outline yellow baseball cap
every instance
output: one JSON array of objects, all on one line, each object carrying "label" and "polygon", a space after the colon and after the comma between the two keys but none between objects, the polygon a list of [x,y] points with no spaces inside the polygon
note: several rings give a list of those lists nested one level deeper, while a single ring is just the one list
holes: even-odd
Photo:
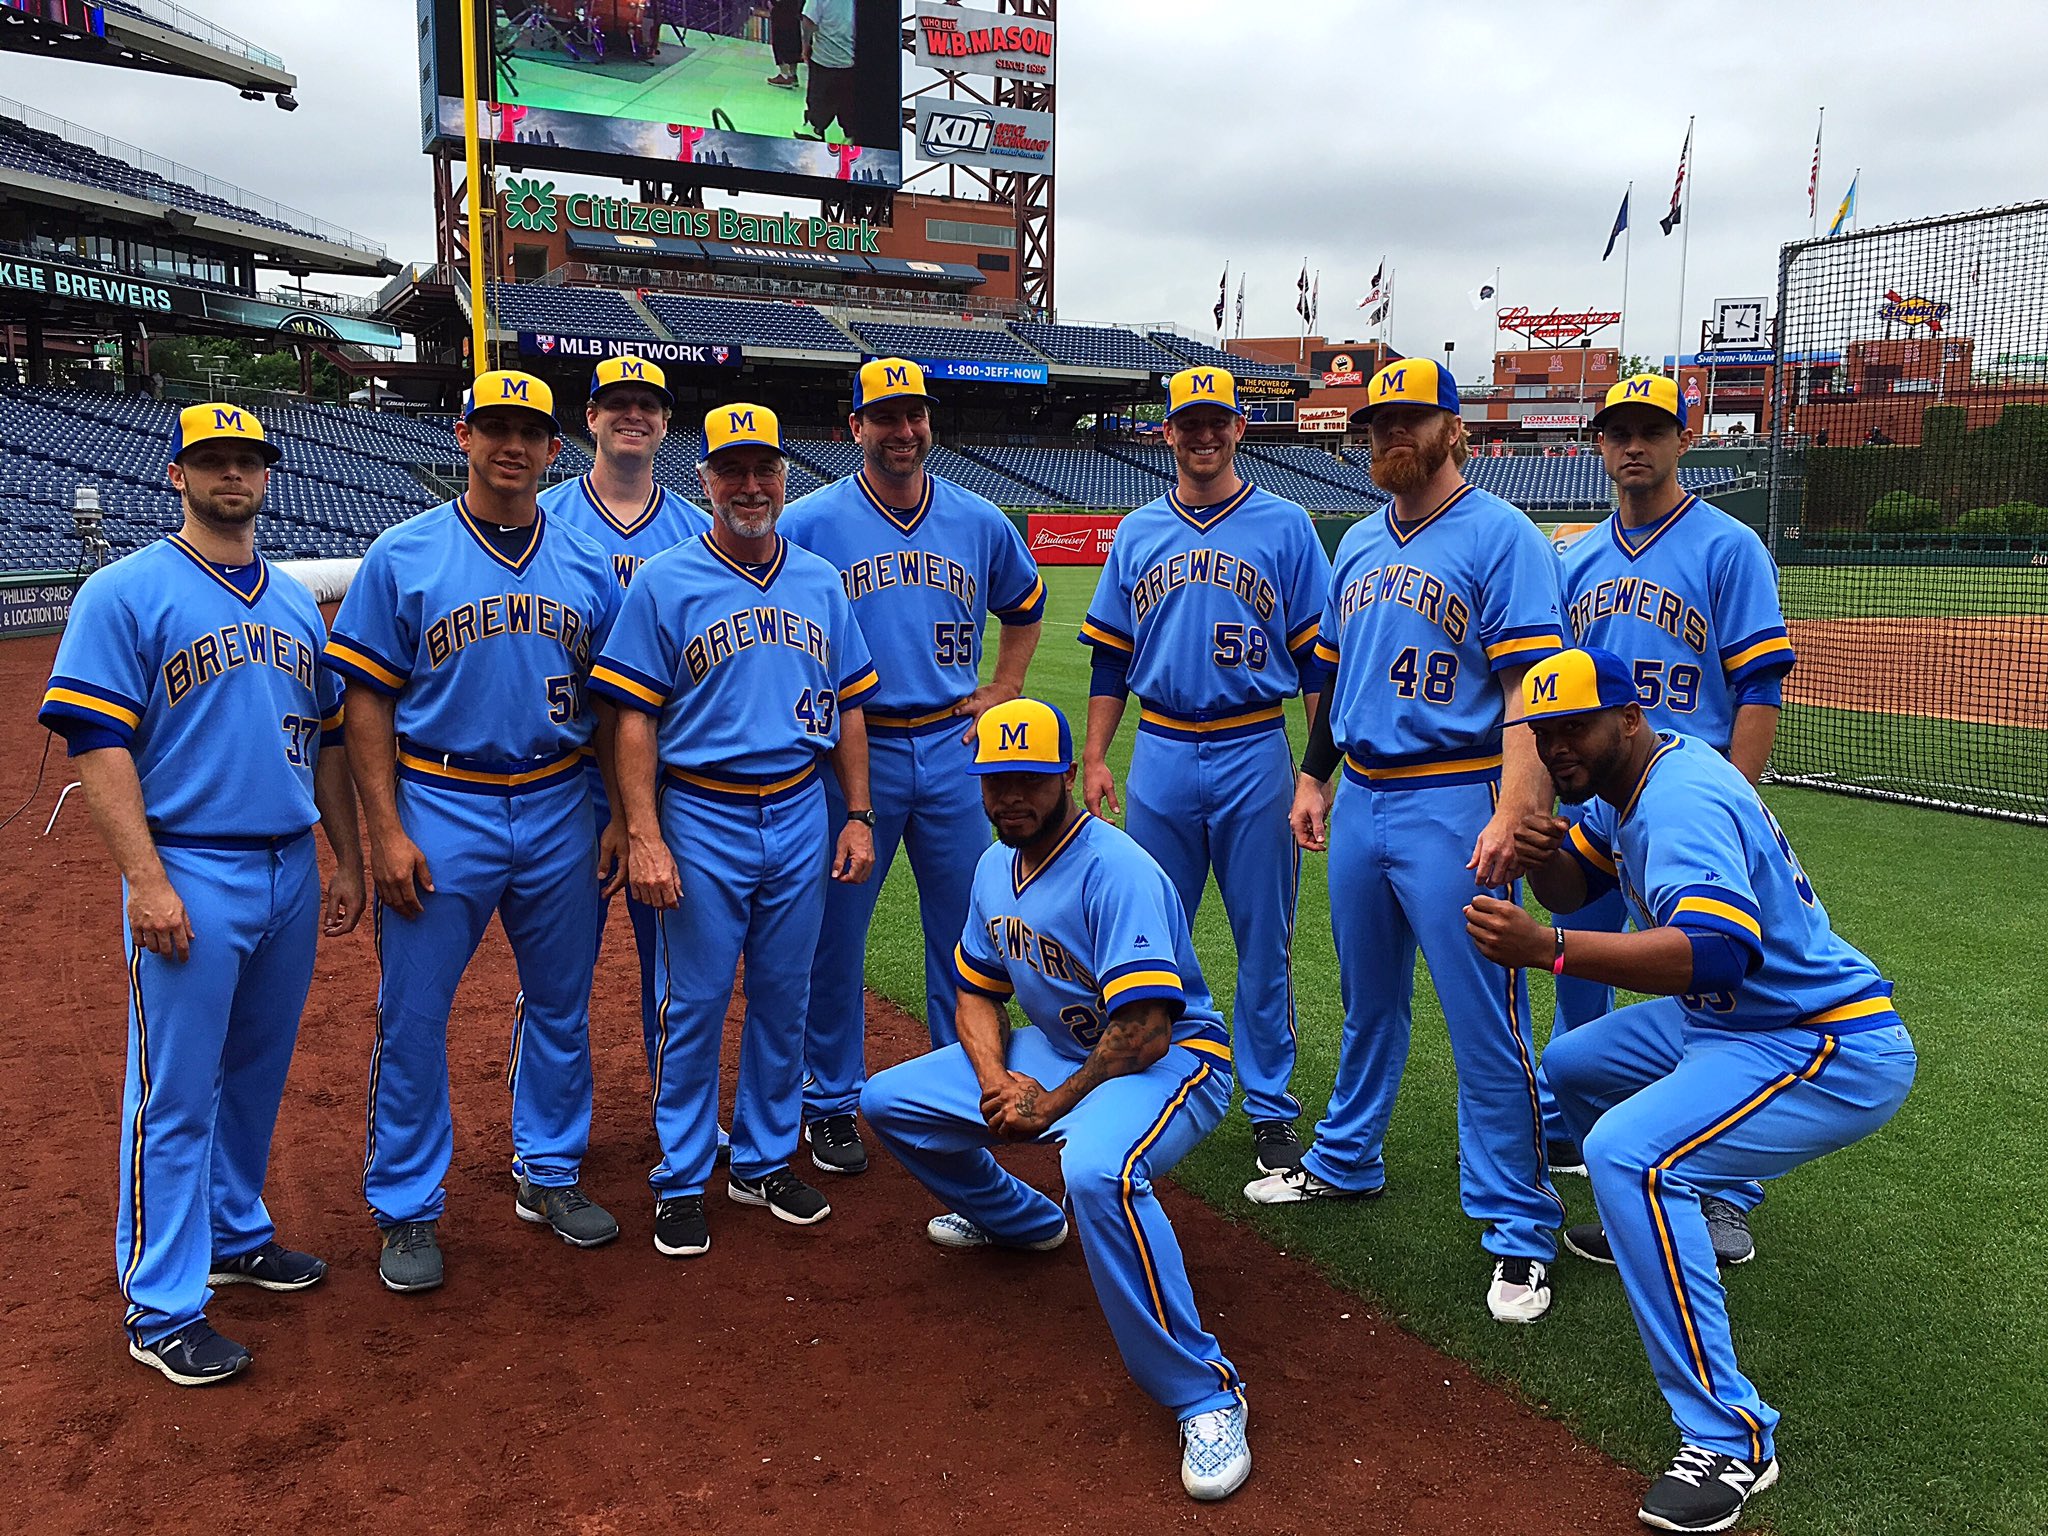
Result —
[{"label": "yellow baseball cap", "polygon": [[931,402],[923,368],[917,363],[905,358],[888,357],[873,359],[863,364],[857,372],[852,410],[857,412],[872,404],[892,398],[919,397]]},{"label": "yellow baseball cap", "polygon": [[1528,668],[1523,680],[1524,724],[1616,709],[1641,700],[1628,663],[1617,654],[1601,648],[1587,647],[1560,651]]},{"label": "yellow baseball cap", "polygon": [[655,392],[664,402],[673,408],[674,398],[667,385],[665,371],[651,360],[629,356],[620,356],[602,360],[593,371],[589,394],[593,401],[604,389],[617,385],[626,384],[643,386]]},{"label": "yellow baseball cap", "polygon": [[1181,370],[1167,380],[1168,404],[1165,419],[1170,420],[1179,412],[1191,406],[1212,405],[1240,416],[1245,414],[1238,402],[1234,374],[1220,367],[1198,366]]},{"label": "yellow baseball cap", "polygon": [[559,428],[555,422],[552,390],[546,382],[532,375],[513,370],[496,370],[479,375],[470,389],[465,394],[459,419],[467,421],[478,411],[499,406],[530,410],[546,418],[550,427],[559,436]]},{"label": "yellow baseball cap", "polygon": [[179,413],[171,454],[173,463],[188,449],[208,442],[227,441],[243,443],[256,448],[271,465],[282,457],[281,450],[269,441],[260,422],[252,412],[229,404],[203,403],[187,407]]},{"label": "yellow baseball cap", "polygon": [[1428,358],[1401,358],[1386,364],[1373,375],[1368,385],[1368,403],[1354,415],[1367,420],[1382,405],[1408,404],[1444,410],[1456,415],[1460,410],[1460,401],[1453,378],[1440,364]]},{"label": "yellow baseball cap", "polygon": [[705,415],[702,450],[704,459],[723,449],[749,445],[766,447],[778,453],[784,453],[779,434],[779,420],[775,412],[764,406],[744,403],[716,407]]},{"label": "yellow baseball cap", "polygon": [[1605,395],[1602,409],[1590,420],[1594,431],[1600,430],[1603,422],[1619,407],[1627,405],[1645,406],[1673,417],[1682,429],[1686,423],[1685,404],[1676,379],[1659,374],[1645,374],[1623,379],[1611,387]]},{"label": "yellow baseball cap", "polygon": [[978,775],[1015,772],[1062,775],[1073,766],[1072,734],[1067,720],[1056,707],[1035,699],[1019,698],[991,707],[981,715],[977,724],[975,756],[969,772]]}]

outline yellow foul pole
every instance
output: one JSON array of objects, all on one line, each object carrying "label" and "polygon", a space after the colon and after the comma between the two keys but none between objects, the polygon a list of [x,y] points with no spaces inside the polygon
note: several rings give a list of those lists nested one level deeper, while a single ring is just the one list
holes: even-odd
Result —
[{"label": "yellow foul pole", "polygon": [[484,265],[483,208],[484,189],[479,136],[479,106],[477,10],[490,0],[464,0],[460,3],[467,225],[468,236],[470,305],[472,321],[472,376],[489,370],[487,350],[488,324]]}]

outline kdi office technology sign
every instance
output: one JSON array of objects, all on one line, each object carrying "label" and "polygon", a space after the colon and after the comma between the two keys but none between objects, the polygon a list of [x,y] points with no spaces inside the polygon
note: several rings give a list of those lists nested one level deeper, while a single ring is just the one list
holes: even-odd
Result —
[{"label": "kdi office technology sign", "polygon": [[929,162],[1034,175],[1053,174],[1054,119],[1052,113],[923,96],[917,99],[916,132],[918,155]]}]

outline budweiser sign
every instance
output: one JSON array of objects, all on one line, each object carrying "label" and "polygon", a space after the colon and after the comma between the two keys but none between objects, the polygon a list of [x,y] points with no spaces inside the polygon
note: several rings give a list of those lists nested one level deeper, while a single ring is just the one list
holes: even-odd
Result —
[{"label": "budweiser sign", "polygon": [[1496,318],[1497,327],[1537,341],[1555,343],[1573,340],[1621,323],[1622,316],[1620,311],[1563,312],[1555,309],[1544,313],[1534,313],[1525,306],[1499,309]]},{"label": "budweiser sign", "polygon": [[1039,565],[1104,565],[1111,549],[1120,517],[1116,514],[1080,513],[1076,514],[1032,513],[1027,518],[1027,547]]}]

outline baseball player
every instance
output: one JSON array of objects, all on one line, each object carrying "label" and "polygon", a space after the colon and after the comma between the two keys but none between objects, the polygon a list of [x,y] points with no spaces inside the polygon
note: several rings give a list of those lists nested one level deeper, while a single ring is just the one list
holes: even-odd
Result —
[{"label": "baseball player", "polygon": [[[1574,542],[1564,553],[1564,597],[1576,640],[1632,658],[1646,717],[1655,728],[1682,731],[1720,750],[1754,784],[1767,764],[1778,720],[1782,680],[1795,659],[1778,600],[1776,572],[1766,548],[1750,528],[1681,488],[1675,470],[1694,439],[1677,381],[1656,374],[1624,379],[1611,388],[1593,424],[1605,465],[1619,492],[1619,508],[1606,524]],[[1762,1196],[1761,1187],[1747,1187],[1707,1201],[1708,1219],[1722,1262],[1741,1263],[1754,1254],[1745,1214]],[[1596,982],[1560,977],[1553,1035],[1612,1010],[1614,989]],[[1618,890],[1606,893],[1559,923],[1566,929],[1621,932],[1625,906]],[[1552,1172],[1582,1172],[1582,1162],[1555,1112],[1545,1083],[1545,1126]]]},{"label": "baseball player", "polygon": [[[594,722],[583,701],[587,671],[618,610],[620,588],[604,549],[538,508],[535,488],[561,446],[548,385],[523,373],[495,370],[476,379],[455,432],[470,465],[467,494],[387,530],[371,544],[338,615],[326,654],[348,680],[348,745],[370,835],[381,981],[370,1075],[363,1190],[383,1236],[379,1276],[392,1291],[419,1292],[441,1285],[444,1265],[436,1234],[453,1143],[445,1037],[455,989],[495,911],[518,964],[522,1000],[509,1066],[516,1214],[583,1248],[615,1238],[618,1224],[579,1188],[593,1105],[588,1012],[595,955],[600,845],[583,771]],[[615,859],[619,835],[608,830],[603,844]]]},{"label": "baseball player", "polygon": [[[245,1283],[276,1292],[305,1289],[325,1277],[325,1261],[280,1245],[262,1196],[271,1139],[313,969],[316,937],[352,931],[364,907],[364,873],[347,759],[340,747],[341,683],[318,662],[325,626],[309,592],[255,553],[255,524],[278,453],[251,412],[209,402],[179,413],[168,478],[184,502],[181,530],[95,573],[78,591],[38,718],[66,738],[94,822],[123,876],[129,1009],[115,1254],[131,1356],[183,1387],[210,1386],[246,1370],[253,1357],[204,1321],[209,1286]],[[334,849],[339,872],[324,904],[310,828],[317,817]]]},{"label": "baseball player", "polygon": [[1550,1044],[1546,1066],[1561,1115],[1582,1145],[1605,1234],[1649,1357],[1684,1444],[1645,1495],[1639,1518],[1660,1530],[1719,1531],[1735,1523],[1747,1498],[1777,1480],[1773,1435],[1779,1417],[1738,1369],[1703,1201],[1744,1183],[1777,1176],[1877,1131],[1904,1101],[1915,1073],[1915,1050],[1875,964],[1836,935],[1784,833],[1740,770],[1702,739],[1652,728],[1640,698],[1641,672],[1612,652],[1587,647],[1541,661],[1525,678],[1525,715],[1558,795],[1586,811],[1575,825],[1539,808],[1518,824],[1516,852],[1544,906],[1561,913],[1618,886],[1636,933],[1546,928],[1512,903],[1478,896],[1467,912],[1476,947],[1501,966],[1535,966],[1652,996],[1575,1028]]},{"label": "baseball player", "polygon": [[[596,450],[592,472],[541,491],[538,500],[543,512],[594,540],[607,551],[622,590],[650,556],[709,530],[710,519],[687,499],[655,483],[654,459],[667,437],[674,404],[663,370],[651,360],[617,356],[600,362],[592,374],[585,421]],[[640,967],[643,1038],[652,1076],[658,1013],[654,970],[655,914],[627,892],[627,906]],[[586,765],[599,832],[613,819],[595,758]],[[597,916],[600,949],[610,902],[602,902]]]},{"label": "baseball player", "polygon": [[[713,1168],[721,1052],[736,963],[746,959],[746,1010],[731,1138],[729,1198],[800,1226],[829,1216],[829,1202],[790,1170],[801,1123],[803,1030],[827,881],[860,882],[874,867],[862,704],[877,688],[875,669],[833,566],[777,535],[787,473],[776,414],[761,405],[733,404],[706,415],[701,479],[715,516],[712,531],[657,557],[642,569],[592,673],[592,686],[616,718],[615,780],[628,838],[627,876],[638,898],[659,912],[658,974],[662,1000],[654,1083],[654,1121],[663,1156],[650,1177],[656,1200],[654,1247],[671,1258],[705,1253],[710,1243],[703,1195]],[[845,810],[829,816],[820,759],[829,760]]]},{"label": "baseball player", "polygon": [[[1405,358],[1382,367],[1368,384],[1373,477],[1395,500],[1346,534],[1336,558],[1317,643],[1319,659],[1335,668],[1322,723],[1311,730],[1292,815],[1301,846],[1330,853],[1331,910],[1345,1014],[1336,1088],[1302,1168],[1253,1182],[1245,1193],[1257,1203],[1377,1196],[1384,1186],[1383,1140],[1409,1047],[1415,950],[1419,942],[1445,1016],[1457,1072],[1461,1198],[1466,1213],[1487,1226],[1481,1243],[1494,1259],[1486,1304],[1497,1321],[1533,1324],[1550,1308],[1554,1232],[1564,1213],[1545,1175],[1525,976],[1487,963],[1466,940],[1459,912],[1475,888],[1512,895],[1513,828],[1551,800],[1527,730],[1502,724],[1527,666],[1562,645],[1557,561],[1547,542],[1520,510],[1462,480],[1456,456],[1463,434],[1454,382],[1433,360]],[[1345,775],[1327,838],[1328,778],[1341,756]]]},{"label": "baseball player", "polygon": [[[931,1241],[950,1250],[993,1245],[1047,1252],[1069,1235],[1061,1205],[1004,1171],[988,1149],[1003,1142],[1055,1143],[1084,1256],[1110,1329],[1133,1379],[1180,1420],[1183,1486],[1196,1499],[1223,1499],[1251,1472],[1244,1389],[1235,1369],[1200,1320],[1175,1236],[1153,1188],[1220,1120],[1229,1106],[1232,1052],[1203,980],[1178,895],[1163,869],[1125,833],[1074,805],[1072,740],[1065,717],[1044,702],[1019,698],[981,715],[973,764],[987,816],[1001,841],[982,853],[956,958],[958,1041],[873,1077],[861,1105],[879,1139],[948,1209],[927,1224]],[[1003,1005],[1014,999],[1026,1025],[1010,1031]]]},{"label": "baseball player", "polygon": [[1129,833],[1166,869],[1192,922],[1213,866],[1239,958],[1233,1027],[1257,1166],[1266,1175],[1299,1168],[1303,1151],[1294,1124],[1301,1107],[1288,1088],[1297,1053],[1290,955],[1301,858],[1287,827],[1294,782],[1282,701],[1299,691],[1312,718],[1319,701],[1314,654],[1330,564],[1306,511],[1242,479],[1234,464],[1246,424],[1232,373],[1217,367],[1191,367],[1169,378],[1165,433],[1175,459],[1177,486],[1122,520],[1080,635],[1095,653],[1082,777],[1085,806],[1096,815],[1119,809],[1107,755],[1133,689],[1140,699],[1140,717],[1127,781]]},{"label": "baseball player", "polygon": [[[814,1165],[827,1172],[856,1175],[868,1166],[854,1115],[864,1077],[864,959],[873,911],[899,843],[904,846],[916,878],[925,943],[928,1029],[935,1046],[954,1039],[952,953],[987,830],[966,766],[976,718],[992,705],[1018,696],[1040,633],[1046,589],[1020,535],[997,506],[924,468],[933,444],[930,398],[921,366],[905,359],[868,361],[857,373],[849,431],[864,455],[859,471],[790,505],[780,527],[790,541],[836,566],[882,680],[866,707],[878,876],[870,882],[831,885],[812,975],[807,1043],[806,1132]],[[993,610],[1002,623],[992,681],[978,684],[985,618]],[[844,810],[829,779],[825,791],[835,823]]]}]

